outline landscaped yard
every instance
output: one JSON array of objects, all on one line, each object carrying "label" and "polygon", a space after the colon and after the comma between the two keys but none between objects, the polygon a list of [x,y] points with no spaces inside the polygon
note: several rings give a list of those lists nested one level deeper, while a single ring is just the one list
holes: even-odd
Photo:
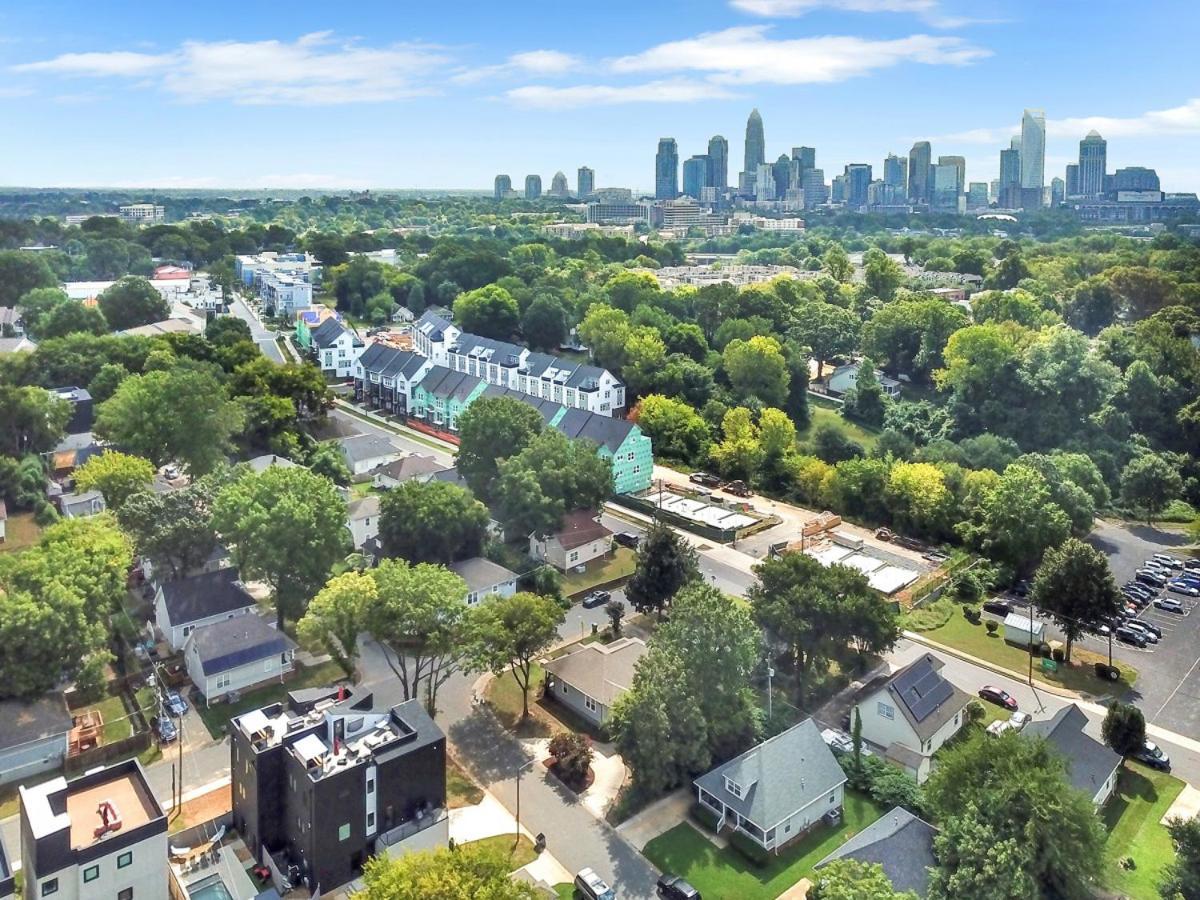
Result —
[{"label": "landscaped yard", "polygon": [[33,545],[37,542],[41,529],[36,523],[32,512],[16,513],[10,513],[6,521],[6,536],[4,541],[0,542],[0,553],[17,551]]},{"label": "landscaped yard", "polygon": [[484,795],[483,791],[466,773],[453,758],[447,756],[447,800],[448,808],[453,809],[475,805],[481,802]]},{"label": "landscaped yard", "polygon": [[633,574],[636,563],[636,555],[633,550],[625,547],[615,547],[611,556],[605,556],[587,563],[585,572],[579,573],[570,569],[563,578],[562,589],[564,594],[570,596],[629,577]]},{"label": "landscaped yard", "polygon": [[[1128,761],[1118,780],[1116,792],[1104,809],[1103,820],[1109,833],[1106,845],[1106,886],[1135,900],[1158,900],[1157,886],[1164,866],[1173,860],[1175,854],[1167,830],[1159,822],[1184,786],[1184,781]],[[1123,869],[1118,863],[1124,857],[1131,857],[1136,865],[1131,869]]]},{"label": "landscaped yard", "polygon": [[288,692],[304,688],[328,686],[345,679],[345,673],[335,662],[329,662],[313,667],[306,667],[297,663],[294,677],[282,684],[277,683],[243,694],[237,703],[219,702],[208,708],[201,700],[196,703],[197,710],[214,740],[221,738],[230,719],[251,710],[285,700]]},{"label": "landscaped yard", "polygon": [[[520,721],[523,709],[521,689],[510,671],[506,670],[503,674],[493,679],[489,687],[487,697],[494,713],[504,727],[510,730],[515,729]],[[548,736],[552,729],[545,717],[539,717],[539,710],[536,703],[537,692],[544,678],[544,673],[540,666],[533,664],[531,672],[531,685],[529,693],[530,718],[519,727],[523,736]]]},{"label": "landscaped yard", "polygon": [[773,900],[803,877],[811,875],[814,865],[858,832],[882,816],[885,811],[866,796],[846,790],[843,820],[836,828],[820,826],[812,833],[772,858],[767,866],[759,868],[731,847],[719,849],[689,823],[682,823],[647,844],[644,855],[661,870],[681,875],[707,898],[737,898],[741,900]]},{"label": "landscaped yard", "polygon": [[808,406],[810,417],[809,425],[798,432],[797,437],[800,442],[810,441],[818,426],[830,425],[843,432],[845,436],[860,444],[868,451],[877,443],[878,437],[877,433],[868,430],[859,425],[844,418],[840,411],[841,407],[828,401],[822,401],[810,395]]},{"label": "landscaped yard", "polygon": [[522,835],[514,847],[514,834],[502,834],[465,843],[460,846],[467,846],[487,849],[504,853],[508,855],[510,863],[510,871],[514,871],[526,865],[538,857],[533,844],[526,836]]}]

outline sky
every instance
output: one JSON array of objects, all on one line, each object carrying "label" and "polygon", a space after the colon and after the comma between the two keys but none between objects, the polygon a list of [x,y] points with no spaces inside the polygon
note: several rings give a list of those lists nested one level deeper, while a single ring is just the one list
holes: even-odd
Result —
[{"label": "sky", "polygon": [[1165,190],[1200,191],[1200,72],[1194,44],[1200,29],[1200,4],[1192,0],[743,0],[605,0],[601,2],[479,2],[211,0],[188,6],[124,0],[52,2],[0,4],[0,185],[189,188],[490,188],[496,173],[508,173],[517,187],[528,173],[541,174],[545,186],[559,169],[574,187],[577,166],[593,167],[597,186],[653,187],[655,144],[664,135],[677,139],[681,159],[705,151],[710,135],[729,139],[731,181],[741,167],[746,116],[756,106],[763,116],[769,160],[800,145],[814,146],[828,180],[850,162],[871,162],[879,178],[886,153],[906,154],[914,140],[931,140],[934,155],[964,155],[969,182],[997,178],[999,151],[1017,131],[1024,107],[1045,109],[1048,125],[1046,179],[1062,174],[1089,128],[1108,138],[1108,169],[1141,164],[1158,169]]}]

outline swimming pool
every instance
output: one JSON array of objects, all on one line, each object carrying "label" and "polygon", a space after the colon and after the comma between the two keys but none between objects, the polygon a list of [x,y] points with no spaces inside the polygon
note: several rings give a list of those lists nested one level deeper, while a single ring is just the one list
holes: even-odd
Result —
[{"label": "swimming pool", "polygon": [[219,874],[214,874],[188,886],[187,890],[190,900],[236,900],[226,886]]}]

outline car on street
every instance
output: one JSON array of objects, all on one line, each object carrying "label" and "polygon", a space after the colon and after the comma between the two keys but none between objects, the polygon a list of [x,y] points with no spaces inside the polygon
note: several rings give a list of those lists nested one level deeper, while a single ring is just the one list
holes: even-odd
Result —
[{"label": "car on street", "polygon": [[1131,628],[1126,624],[1119,627],[1114,631],[1114,636],[1119,642],[1130,644],[1139,648],[1146,647],[1148,640],[1145,634],[1139,630]]},{"label": "car on street", "polygon": [[716,488],[721,486],[722,482],[720,478],[710,473],[704,472],[694,472],[689,475],[689,481],[703,486]]},{"label": "car on street", "polygon": [[739,480],[735,480],[727,483],[723,488],[729,494],[740,497],[747,497],[751,496],[751,491],[744,481]]},{"label": "car on street", "polygon": [[161,743],[170,743],[177,739],[178,733],[176,726],[169,716],[165,715],[161,715],[156,720],[155,727]]},{"label": "car on street", "polygon": [[189,709],[188,704],[177,691],[169,690],[165,695],[163,704],[165,709],[173,716],[181,716],[187,713]]},{"label": "car on street", "polygon": [[978,690],[978,696],[984,700],[1004,707],[1015,712],[1018,708],[1017,700],[1001,688],[991,685],[986,685]]},{"label": "car on street", "polygon": [[679,876],[664,873],[658,880],[656,887],[658,896],[667,900],[701,900],[701,893],[685,880]]},{"label": "car on street", "polygon": [[574,879],[575,897],[582,897],[586,900],[615,900],[616,893],[594,870],[589,867],[579,871]]},{"label": "car on street", "polygon": [[1000,616],[1007,616],[1012,610],[1012,605],[1007,601],[997,598],[984,601],[982,608],[986,612]]},{"label": "car on street", "polygon": [[1171,767],[1170,758],[1154,742],[1147,740],[1142,748],[1132,755],[1133,759],[1153,768],[1163,771],[1169,771]]},{"label": "car on street", "polygon": [[1181,613],[1185,611],[1182,602],[1174,598],[1168,597],[1159,597],[1154,602],[1154,606],[1159,609],[1170,612]]},{"label": "car on street", "polygon": [[613,538],[615,543],[631,549],[636,549],[639,545],[641,536],[633,532],[617,532]]},{"label": "car on street", "polygon": [[1195,581],[1179,579],[1175,579],[1167,583],[1167,590],[1174,593],[1178,593],[1193,597],[1200,597],[1200,586]]},{"label": "car on street", "polygon": [[603,605],[609,601],[612,596],[610,592],[606,590],[594,590],[585,595],[582,601],[582,606],[589,609]]}]

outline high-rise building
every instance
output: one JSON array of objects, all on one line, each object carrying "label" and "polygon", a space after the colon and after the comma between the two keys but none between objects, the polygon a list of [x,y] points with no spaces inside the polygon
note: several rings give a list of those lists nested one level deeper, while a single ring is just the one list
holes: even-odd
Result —
[{"label": "high-rise building", "polygon": [[830,201],[835,204],[845,204],[847,195],[847,177],[843,174],[834,176],[831,183],[830,197]]},{"label": "high-rise building", "polygon": [[1077,197],[1081,195],[1080,184],[1080,166],[1077,164],[1068,164],[1066,167],[1065,188],[1067,197]]},{"label": "high-rise building", "polygon": [[971,182],[967,194],[967,199],[966,204],[968,209],[982,209],[988,207],[988,184],[985,182]]},{"label": "high-rise building", "polygon": [[790,187],[803,189],[805,173],[815,167],[815,159],[816,151],[814,147],[792,147],[792,156]]},{"label": "high-rise building", "polygon": [[675,199],[679,193],[679,182],[678,177],[679,165],[677,145],[673,138],[661,138],[658,143],[658,147],[656,155],[655,190],[655,199]]},{"label": "high-rise building", "polygon": [[1021,172],[1021,186],[1023,190],[1042,189],[1045,183],[1044,173],[1046,128],[1044,111],[1035,109],[1026,109],[1023,114],[1020,146]]},{"label": "high-rise building", "polygon": [[494,187],[494,199],[501,200],[507,196],[512,189],[512,185],[510,176],[504,174],[495,176]]},{"label": "high-rise building", "polygon": [[814,167],[805,169],[802,186],[805,209],[813,209],[825,205],[829,200],[829,189],[825,183],[823,170]]},{"label": "high-rise building", "polygon": [[541,197],[542,193],[542,184],[540,175],[527,175],[525,181],[525,200],[535,200]]},{"label": "high-rise building", "polygon": [[786,155],[780,155],[773,165],[773,176],[775,184],[775,191],[776,199],[783,199],[787,191],[791,185],[791,159]]},{"label": "high-rise building", "polygon": [[868,164],[856,163],[846,165],[844,171],[846,182],[846,192],[845,201],[849,207],[859,208],[865,206],[868,201],[868,191],[872,178],[872,167]]},{"label": "high-rise building", "polygon": [[708,185],[714,187],[723,192],[728,186],[728,140],[720,135],[715,135],[708,141],[708,158],[709,162]]},{"label": "high-rise building", "polygon": [[1020,205],[1019,199],[1021,174],[1020,137],[1015,135],[1011,140],[1009,148],[1001,151],[1000,160],[999,186],[997,200],[1000,206],[1007,208],[1015,208]]},{"label": "high-rise building", "polygon": [[1079,175],[1078,194],[1090,197],[1098,196],[1104,192],[1104,177],[1106,173],[1107,154],[1106,156],[1107,143],[1097,131],[1091,130],[1079,144]]},{"label": "high-rise building", "polygon": [[941,212],[961,213],[965,206],[962,193],[958,190],[958,167],[953,164],[939,164],[933,167],[933,180],[930,207],[932,211]]},{"label": "high-rise building", "polygon": [[765,142],[763,121],[759,112],[755,107],[748,118],[745,133],[744,166],[743,171],[756,173],[759,166],[765,162]]},{"label": "high-rise building", "polygon": [[899,188],[903,191],[907,189],[907,175],[908,159],[889,153],[884,162],[884,174],[883,181],[887,184]]},{"label": "high-rise building", "polygon": [[1050,191],[1050,206],[1056,208],[1064,202],[1065,198],[1065,182],[1063,178],[1055,177],[1051,180]]},{"label": "high-rise building", "polygon": [[586,166],[580,166],[577,171],[577,196],[581,198],[586,198],[593,194],[595,189],[595,175],[594,170]]},{"label": "high-rise building", "polygon": [[755,199],[759,201],[772,201],[777,199],[776,192],[776,184],[774,174],[774,165],[763,163],[757,167],[755,175]]},{"label": "high-rise building", "polygon": [[997,178],[990,181],[990,201],[999,203],[1000,193],[1000,180]]},{"label": "high-rise building", "polygon": [[570,193],[567,179],[565,175],[562,171],[558,171],[552,178],[551,186],[548,195],[554,197],[562,198],[569,197]]},{"label": "high-rise building", "polygon": [[960,156],[938,156],[938,165],[952,165],[956,168],[958,188],[959,193],[965,193],[966,189],[966,162],[964,157]]},{"label": "high-rise building", "polygon": [[708,181],[710,165],[709,157],[702,155],[695,155],[684,162],[682,169],[683,177],[683,193],[688,196],[700,200],[703,187],[709,186]]},{"label": "high-rise building", "polygon": [[930,203],[931,183],[930,185],[932,154],[930,142],[922,141],[914,143],[909,154],[908,177],[908,198],[915,205],[921,205]]},{"label": "high-rise building", "polygon": [[1159,177],[1154,169],[1134,166],[1116,170],[1113,177],[1111,189],[1115,191],[1157,191],[1161,190]]}]

